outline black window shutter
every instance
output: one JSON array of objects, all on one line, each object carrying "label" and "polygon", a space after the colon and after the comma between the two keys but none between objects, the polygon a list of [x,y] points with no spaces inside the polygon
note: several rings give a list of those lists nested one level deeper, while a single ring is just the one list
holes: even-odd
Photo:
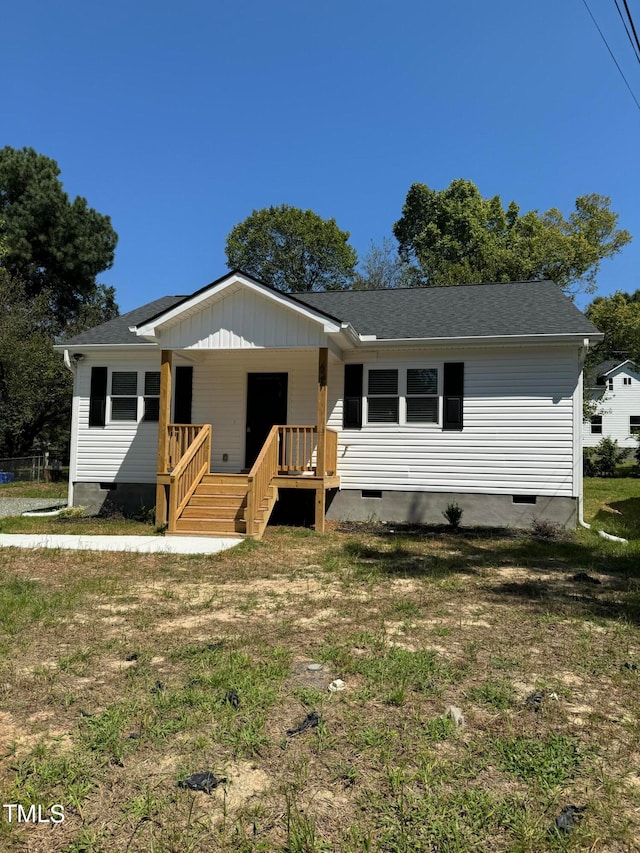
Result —
[{"label": "black window shutter", "polygon": [[464,390],[464,363],[445,363],[443,378],[443,430],[463,430]]},{"label": "black window shutter", "polygon": [[91,372],[90,394],[89,417],[89,427],[104,427],[106,420],[107,373],[107,367],[92,367]]},{"label": "black window shutter", "polygon": [[362,426],[362,398],[363,376],[363,364],[346,364],[344,370],[344,393],[343,416],[343,429],[360,429]]},{"label": "black window shutter", "polygon": [[193,366],[177,366],[175,376],[174,411],[174,423],[181,424],[191,424]]}]

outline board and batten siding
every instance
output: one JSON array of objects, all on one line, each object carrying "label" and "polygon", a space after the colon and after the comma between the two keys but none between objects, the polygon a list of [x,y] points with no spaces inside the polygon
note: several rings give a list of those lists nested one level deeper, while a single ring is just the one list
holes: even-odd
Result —
[{"label": "board and batten siding", "polygon": [[309,319],[294,309],[275,302],[267,296],[238,287],[230,289],[207,304],[201,305],[191,313],[160,332],[161,347],[167,349],[236,349],[302,347],[318,347],[327,345],[322,324]]},{"label": "board and batten siding", "polygon": [[316,423],[317,407],[318,350],[270,350],[249,351],[220,351],[194,354],[192,419],[196,423],[212,423],[212,469],[221,472],[237,472],[244,466],[245,456],[247,376],[250,372],[288,373],[287,419],[289,424],[311,425]]},{"label": "board and batten siding", "polygon": [[[596,446],[605,436],[617,441],[620,447],[631,449],[635,448],[639,445],[630,431],[630,416],[640,417],[640,375],[626,366],[618,369],[610,376],[613,380],[613,390],[609,390],[606,384],[603,397],[599,398],[599,405],[596,414],[602,415],[602,433],[592,433],[590,422],[583,422],[583,442],[585,446]],[[624,377],[630,378],[630,384],[624,385]]]},{"label": "board and batten siding", "polygon": [[[342,430],[342,383],[335,395],[338,401],[330,414],[329,426],[340,430],[338,465],[342,489],[360,489],[546,495],[573,497],[579,492],[574,441],[575,410],[580,372],[578,348],[512,348],[387,352],[349,353],[346,360],[382,367],[409,365],[440,366],[443,361],[464,361],[465,367],[464,431],[457,432],[429,426],[365,425],[359,430]],[[330,373],[330,382],[342,382],[335,363]]]}]

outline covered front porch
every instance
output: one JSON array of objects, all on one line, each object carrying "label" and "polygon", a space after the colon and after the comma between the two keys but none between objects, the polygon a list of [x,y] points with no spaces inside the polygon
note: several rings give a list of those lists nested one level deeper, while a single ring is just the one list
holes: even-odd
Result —
[{"label": "covered front porch", "polygon": [[[161,357],[156,494],[156,524],[166,525],[168,534],[209,535],[224,533],[259,538],[263,533],[281,489],[306,489],[315,491],[315,530],[324,531],[327,490],[339,488],[337,431],[327,428],[329,348],[323,347],[265,353],[256,350],[219,357],[219,353],[187,354],[191,362],[193,405],[178,406],[175,387],[176,367],[185,364],[185,353],[163,348]],[[315,423],[289,423],[295,416],[315,414]],[[284,387],[284,400],[271,399],[268,388]],[[177,423],[175,415],[186,411],[196,423]],[[209,414],[210,423],[197,416]]]}]

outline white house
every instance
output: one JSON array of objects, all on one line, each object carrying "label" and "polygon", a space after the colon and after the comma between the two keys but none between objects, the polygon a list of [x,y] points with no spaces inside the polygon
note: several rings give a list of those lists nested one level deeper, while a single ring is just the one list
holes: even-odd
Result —
[{"label": "white house", "polygon": [[585,446],[596,446],[604,436],[616,440],[621,448],[636,448],[638,444],[636,438],[640,433],[640,375],[636,364],[630,359],[605,361],[589,372],[585,393],[589,398],[598,402],[597,413],[589,421],[585,421],[583,440]]},{"label": "white house", "polygon": [[60,344],[74,378],[69,502],[97,508],[107,499],[125,505],[156,506],[157,518],[175,533],[237,532],[260,536],[281,490],[298,488],[300,499],[314,497],[316,529],[323,530],[325,518],[443,523],[442,512],[454,501],[464,510],[463,524],[527,526],[534,516],[573,526],[582,494],[582,363],[588,346],[603,337],[553,282],[545,281],[432,288],[283,294],[241,272],[231,272],[191,295],[162,298]]}]

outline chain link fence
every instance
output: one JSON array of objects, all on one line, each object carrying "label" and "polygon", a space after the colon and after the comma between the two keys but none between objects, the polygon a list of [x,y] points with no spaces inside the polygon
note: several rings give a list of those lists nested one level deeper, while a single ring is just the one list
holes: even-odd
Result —
[{"label": "chain link fence", "polygon": [[23,482],[58,482],[66,478],[68,460],[63,453],[56,452],[46,452],[41,454],[14,458],[0,458],[0,483]]}]

